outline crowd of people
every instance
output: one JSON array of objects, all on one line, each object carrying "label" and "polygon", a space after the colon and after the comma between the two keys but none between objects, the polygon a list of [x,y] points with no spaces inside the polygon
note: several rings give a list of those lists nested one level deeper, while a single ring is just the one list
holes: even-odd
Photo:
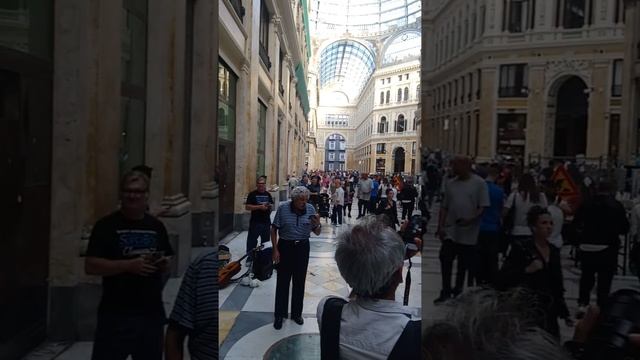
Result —
[{"label": "crowd of people", "polygon": [[[430,207],[435,200],[440,200],[437,236],[441,240],[440,257],[442,287],[439,297],[434,300],[435,305],[453,305],[459,315],[452,315],[447,321],[433,325],[425,335],[425,350],[430,359],[456,359],[451,354],[463,349],[454,345],[469,329],[459,332],[462,321],[474,321],[474,326],[485,327],[492,321],[497,331],[482,328],[488,335],[476,344],[479,348],[465,346],[469,352],[491,354],[492,358],[504,358],[504,350],[518,354],[520,346],[529,343],[546,354],[535,358],[563,358],[564,350],[558,350],[560,335],[558,320],[562,319],[569,328],[587,314],[608,305],[614,276],[618,268],[618,256],[622,237],[630,231],[629,216],[622,203],[617,200],[610,178],[601,177],[585,182],[586,176],[576,176],[579,196],[568,199],[559,191],[563,186],[554,175],[561,171],[572,174],[571,165],[553,161],[545,168],[522,169],[512,164],[489,163],[477,164],[467,157],[457,156],[450,161],[447,167],[431,158],[425,168],[427,197]],[[571,315],[565,299],[565,284],[560,253],[564,244],[573,247],[581,270],[576,313]],[[476,313],[466,306],[486,307],[486,314]],[[453,287],[451,282],[454,260],[458,260],[456,277]],[[510,314],[511,318],[498,319],[498,304],[503,307],[502,314]],[[596,284],[597,302],[591,306],[590,295]],[[510,295],[514,292],[527,294],[525,303],[520,296]],[[465,286],[474,289],[464,295]],[[467,334],[472,340],[478,335]]]},{"label": "crowd of people", "polygon": [[[345,217],[359,219],[368,214],[386,214],[390,222],[398,226],[402,220],[410,218],[418,207],[421,186],[414,181],[413,177],[399,174],[389,175],[361,173],[357,171],[330,171],[316,170],[304,174],[298,179],[295,174],[287,176],[287,182],[291,190],[297,186],[304,186],[311,192],[309,201],[319,213],[326,212],[320,215],[330,217],[332,225],[341,226]],[[351,215],[355,203],[357,207],[357,215]],[[330,209],[322,209],[322,205],[330,205]],[[401,214],[396,215],[396,209],[402,209]],[[329,200],[325,204],[324,199]]]}]

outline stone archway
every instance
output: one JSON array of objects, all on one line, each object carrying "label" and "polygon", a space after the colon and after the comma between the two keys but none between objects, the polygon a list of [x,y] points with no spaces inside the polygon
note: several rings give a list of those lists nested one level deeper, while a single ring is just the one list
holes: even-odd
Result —
[{"label": "stone archway", "polygon": [[400,173],[404,172],[405,166],[405,161],[406,153],[404,148],[403,147],[399,147],[393,150],[393,164],[394,162],[393,171],[395,173]]},{"label": "stone archway", "polygon": [[558,157],[573,157],[579,154],[586,154],[587,146],[588,112],[589,110],[588,87],[584,81],[579,77],[574,75],[560,78],[556,82],[549,93],[548,106],[548,119],[552,121],[553,127],[553,151],[551,155]]}]

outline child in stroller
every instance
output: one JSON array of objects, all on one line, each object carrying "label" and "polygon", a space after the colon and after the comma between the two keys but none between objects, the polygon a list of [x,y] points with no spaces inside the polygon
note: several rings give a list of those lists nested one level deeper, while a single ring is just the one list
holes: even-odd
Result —
[{"label": "child in stroller", "polygon": [[318,212],[321,218],[325,218],[325,222],[328,222],[328,219],[330,215],[330,199],[328,194],[326,193],[322,193],[319,195]]}]

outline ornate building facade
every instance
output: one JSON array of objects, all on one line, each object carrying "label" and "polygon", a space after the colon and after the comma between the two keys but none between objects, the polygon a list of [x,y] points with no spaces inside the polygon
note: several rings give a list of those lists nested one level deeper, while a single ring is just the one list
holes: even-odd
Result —
[{"label": "ornate building facade", "polygon": [[315,161],[309,163],[309,169],[338,170],[352,169],[372,173],[396,173],[415,174],[420,166],[416,162],[419,127],[417,108],[419,102],[421,30],[420,21],[421,2],[416,0],[394,1],[384,0],[359,4],[351,3],[346,14],[340,1],[312,2],[311,10],[312,48],[311,68],[315,70],[310,76],[310,97],[319,99],[312,106],[312,114],[317,124],[314,133],[317,144]]},{"label": "ornate building facade", "polygon": [[573,158],[579,154],[595,160],[628,161],[632,151],[628,151],[628,133],[638,125],[623,113],[623,70],[625,66],[625,29],[624,0],[551,1],[521,0],[443,0],[429,2],[423,10],[423,34],[429,40],[423,50],[424,68],[423,77],[424,91],[422,112],[425,147],[475,156],[479,159],[489,159],[501,155],[522,159],[525,163],[542,158]]},{"label": "ornate building facade", "polygon": [[248,192],[254,189],[257,175],[266,175],[268,186],[273,192],[274,198],[280,198],[279,187],[285,197],[287,174],[301,174],[305,169],[308,127],[309,99],[307,89],[308,60],[310,55],[307,0],[282,1],[268,0],[221,0],[220,5],[220,73],[221,83],[218,108],[221,125],[220,160],[220,208],[226,220],[221,223],[221,234],[248,227],[249,213],[243,209]]}]

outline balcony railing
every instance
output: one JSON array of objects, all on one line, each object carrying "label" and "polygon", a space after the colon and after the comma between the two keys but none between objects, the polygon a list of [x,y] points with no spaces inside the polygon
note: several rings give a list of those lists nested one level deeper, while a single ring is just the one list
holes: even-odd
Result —
[{"label": "balcony railing", "polygon": [[500,87],[499,90],[499,97],[527,97],[528,95],[528,88],[524,87]]}]

